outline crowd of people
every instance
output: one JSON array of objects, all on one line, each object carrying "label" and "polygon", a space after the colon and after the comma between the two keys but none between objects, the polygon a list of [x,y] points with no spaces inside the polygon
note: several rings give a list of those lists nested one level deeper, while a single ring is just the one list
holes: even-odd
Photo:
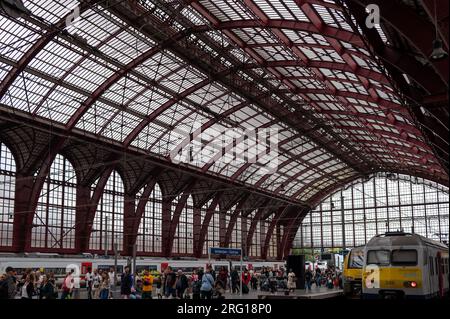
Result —
[{"label": "crowd of people", "polygon": [[326,287],[329,289],[343,289],[342,273],[339,268],[331,266],[323,270],[317,267],[314,271],[307,269],[305,273],[305,289],[311,292],[312,285],[315,284],[318,288],[322,287]]},{"label": "crowd of people", "polygon": [[[54,273],[42,273],[38,270],[27,269],[23,274],[18,275],[12,267],[8,267],[5,274],[0,277],[0,299],[81,299],[81,291],[85,290],[84,296],[88,299],[108,299],[117,298],[120,284],[120,299],[149,299],[153,298],[166,299],[172,298],[183,299],[202,299],[223,298],[227,291],[233,294],[246,294],[251,290],[269,291],[273,293],[280,290],[292,292],[297,288],[297,279],[292,269],[286,272],[283,268],[277,269],[263,268],[258,272],[244,268],[241,276],[235,268],[230,273],[226,267],[221,267],[217,272],[210,266],[197,269],[190,273],[185,273],[180,269],[175,271],[169,266],[161,273],[145,270],[141,273],[132,274],[130,266],[126,266],[120,276],[116,274],[114,267],[108,270],[88,268],[86,273],[82,277],[74,275],[74,270],[70,270],[65,276],[61,284],[57,285]],[[310,291],[313,284],[319,287],[325,286],[331,289],[342,287],[342,277],[338,268],[331,267],[325,270],[318,268],[314,270],[308,269],[305,273],[305,290]],[[81,287],[81,279],[83,279],[83,287]]]}]

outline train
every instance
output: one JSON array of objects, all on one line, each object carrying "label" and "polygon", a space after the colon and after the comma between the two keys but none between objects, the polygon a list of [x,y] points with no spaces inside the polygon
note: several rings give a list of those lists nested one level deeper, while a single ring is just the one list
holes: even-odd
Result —
[{"label": "train", "polygon": [[[89,254],[74,256],[64,256],[57,254],[33,253],[21,255],[5,253],[0,254],[0,274],[5,273],[6,268],[10,266],[14,268],[19,276],[27,269],[31,269],[43,273],[53,273],[55,277],[57,285],[61,285],[64,278],[68,271],[74,270],[73,277],[79,278],[81,287],[85,286],[84,278],[89,268],[93,270],[100,269],[109,271],[110,268],[115,266],[115,262],[114,258],[106,258],[95,256]],[[136,257],[136,272],[140,273],[145,270],[148,270],[156,275],[162,272],[165,268],[169,266],[175,271],[181,270],[187,274],[191,274],[196,269],[200,268],[205,269],[206,265],[211,265],[215,271],[219,271],[222,266],[228,269],[236,269],[240,272],[240,262],[226,260],[183,258],[175,259],[143,257]],[[285,267],[285,261],[244,261],[242,265],[246,268],[259,273],[263,267],[268,267],[274,269],[279,269]],[[131,265],[131,258],[117,258],[116,274],[121,274],[126,265]]]},{"label": "train", "polygon": [[343,290],[345,295],[350,296],[358,295],[361,293],[362,285],[362,271],[364,263],[364,245],[352,248],[349,252],[344,258],[343,271]]},{"label": "train", "polygon": [[447,246],[441,243],[416,234],[401,232],[390,232],[373,237],[364,248],[364,262],[362,272],[362,299],[369,299],[379,298],[386,299],[425,299],[448,296],[449,288],[449,251]]}]

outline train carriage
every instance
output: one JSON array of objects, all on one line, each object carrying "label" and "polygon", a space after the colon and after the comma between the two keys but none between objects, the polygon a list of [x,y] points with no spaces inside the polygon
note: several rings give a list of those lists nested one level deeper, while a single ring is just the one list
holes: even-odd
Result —
[{"label": "train carriage", "polygon": [[425,298],[442,297],[448,293],[449,283],[448,247],[443,244],[418,235],[401,232],[395,232],[376,236],[369,241],[364,250],[364,260],[362,284],[363,298]]}]

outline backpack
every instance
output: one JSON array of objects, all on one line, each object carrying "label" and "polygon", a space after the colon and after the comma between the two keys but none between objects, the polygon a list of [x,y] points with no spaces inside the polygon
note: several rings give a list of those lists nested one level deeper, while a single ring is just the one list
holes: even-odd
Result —
[{"label": "backpack", "polygon": [[1,281],[0,282],[0,299],[7,299],[9,298],[8,291],[8,283],[6,279]]},{"label": "backpack", "polygon": [[205,274],[202,278],[201,290],[204,291],[211,291],[213,288],[214,280],[212,279],[210,274]]}]

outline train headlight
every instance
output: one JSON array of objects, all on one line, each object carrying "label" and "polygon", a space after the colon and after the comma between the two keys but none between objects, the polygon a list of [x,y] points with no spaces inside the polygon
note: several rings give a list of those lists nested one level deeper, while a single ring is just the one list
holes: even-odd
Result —
[{"label": "train headlight", "polygon": [[406,281],[405,283],[404,281],[404,286],[407,288],[416,288],[417,286],[417,282],[413,281]]}]

